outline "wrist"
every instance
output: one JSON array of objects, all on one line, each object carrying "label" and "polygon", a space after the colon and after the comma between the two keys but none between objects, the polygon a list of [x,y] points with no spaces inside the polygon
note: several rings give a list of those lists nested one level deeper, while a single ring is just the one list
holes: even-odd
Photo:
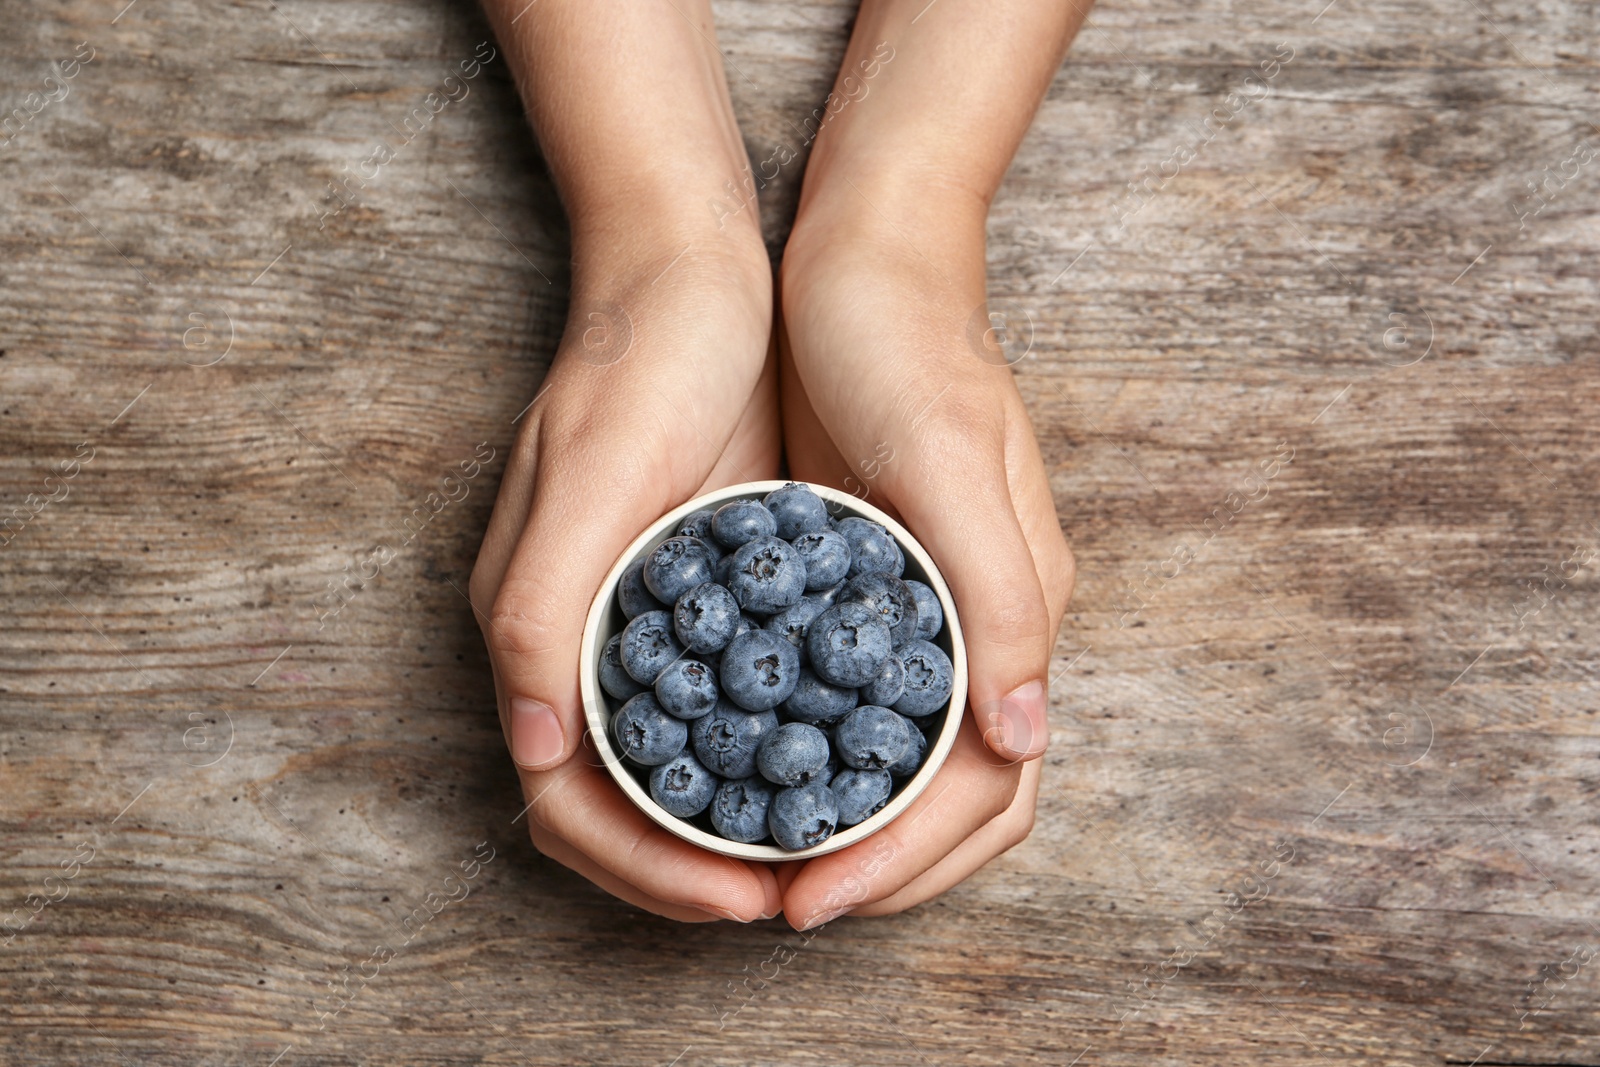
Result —
[{"label": "wrist", "polygon": [[819,293],[856,278],[875,292],[885,281],[909,294],[961,303],[982,299],[986,281],[984,209],[966,196],[930,195],[901,184],[898,175],[834,172],[807,191],[817,190],[801,207],[783,253],[781,280],[785,308],[800,306]]},{"label": "wrist", "polygon": [[625,234],[609,230],[573,239],[571,295],[562,349],[580,346],[579,357],[591,363],[609,364],[630,348],[636,338],[645,338],[655,364],[675,361],[679,355],[692,360],[710,359],[759,368],[771,333],[773,289],[771,266],[762,243],[731,239],[727,233],[654,214]]}]

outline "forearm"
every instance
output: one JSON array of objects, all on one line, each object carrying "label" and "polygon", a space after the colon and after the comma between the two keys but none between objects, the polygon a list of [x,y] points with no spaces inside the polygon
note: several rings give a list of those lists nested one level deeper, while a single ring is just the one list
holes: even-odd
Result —
[{"label": "forearm", "polygon": [[485,0],[485,7],[519,87],[531,121],[570,218],[579,285],[587,262],[625,256],[632,250],[652,256],[656,247],[694,245],[702,254],[719,250],[743,257],[761,252],[756,211],[743,211],[730,219],[720,218],[707,204],[727,198],[726,182],[744,188],[749,163],[731,109],[707,0],[642,3],[632,0]]},{"label": "forearm", "polygon": [[[867,226],[889,225],[906,233],[934,231],[980,237],[988,206],[1066,50],[1088,11],[1088,0],[898,0],[863,0],[835,94],[853,100],[825,121],[809,159],[800,209],[800,223],[854,212],[854,221]],[[863,86],[857,84],[876,60],[878,70]]]}]

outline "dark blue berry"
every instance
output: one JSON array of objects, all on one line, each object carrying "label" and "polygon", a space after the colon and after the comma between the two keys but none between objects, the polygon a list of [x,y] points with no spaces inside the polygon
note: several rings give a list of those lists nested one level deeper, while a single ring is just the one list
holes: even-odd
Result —
[{"label": "dark blue berry", "polygon": [[664,668],[655,683],[655,695],[660,706],[671,715],[684,720],[696,719],[710,712],[717,703],[719,693],[713,671],[709,666],[696,660],[678,659]]},{"label": "dark blue berry", "polygon": [[789,641],[800,652],[800,665],[805,665],[809,657],[805,647],[808,628],[813,619],[830,605],[818,597],[803,597],[800,602],[769,617],[764,625],[765,629],[777,633]]},{"label": "dark blue berry", "polygon": [[774,537],[763,537],[744,544],[733,553],[733,562],[728,577],[728,586],[744,610],[762,614],[774,613],[798,603],[805,591],[806,575],[805,566],[796,550],[786,542]]},{"label": "dark blue berry", "polygon": [[621,663],[620,650],[623,635],[619,633],[611,638],[604,647],[598,668],[598,679],[602,688],[613,698],[624,701],[642,692],[646,691],[648,687],[637,682],[626,672]]},{"label": "dark blue berry", "polygon": [[665,763],[682,752],[688,739],[688,728],[684,722],[667,714],[651,693],[641,693],[626,702],[612,719],[613,735],[622,754],[640,765],[655,766]]},{"label": "dark blue berry", "polygon": [[769,808],[768,823],[772,835],[779,845],[789,850],[798,850],[818,845],[831,836],[837,824],[838,813],[837,802],[829,787],[817,782],[802,786],[782,789],[775,795]]},{"label": "dark blue berry", "polygon": [[834,730],[835,751],[842,762],[854,769],[881,769],[897,763],[913,745],[911,734],[917,732],[907,720],[889,709],[873,705],[862,705],[847,715]]},{"label": "dark blue berry", "polygon": [[646,556],[643,574],[644,582],[649,591],[664,604],[675,604],[678,598],[695,587],[713,579],[716,559],[704,543],[695,537],[674,536],[662,542]]},{"label": "dark blue berry", "polygon": [[638,559],[628,566],[620,577],[617,589],[618,604],[626,617],[630,620],[648,611],[660,610],[665,607],[646,587],[643,580],[644,559]]},{"label": "dark blue berry", "polygon": [[756,773],[756,753],[764,737],[779,726],[774,712],[746,712],[724,699],[708,714],[693,721],[690,727],[690,741],[698,761],[724,778],[748,778]]},{"label": "dark blue berry", "polygon": [[761,711],[775,707],[792,694],[798,681],[800,669],[798,652],[786,639],[768,630],[758,629],[736,636],[724,651],[721,660],[720,680],[724,694],[737,705],[749,711]]},{"label": "dark blue berry", "polygon": [[649,791],[655,802],[671,814],[683,818],[689,818],[703,811],[711,802],[718,785],[718,778],[690,754],[684,752],[652,770],[649,775]]},{"label": "dark blue berry", "polygon": [[675,604],[673,616],[675,635],[692,653],[703,654],[718,651],[725,647],[736,633],[741,609],[732,594],[724,587],[708,581],[696,586],[681,596]]},{"label": "dark blue berry", "polygon": [[856,688],[835,686],[821,679],[810,669],[802,668],[794,691],[781,706],[786,719],[822,727],[831,727],[857,706],[858,696]]},{"label": "dark blue berry", "polygon": [[838,812],[837,820],[839,826],[852,826],[864,821],[883,808],[894,785],[889,772],[881,769],[847,769],[840,772],[829,786],[835,796]]},{"label": "dark blue berry", "polygon": [[914,717],[927,716],[943,707],[951,697],[953,686],[953,668],[949,658],[942,649],[928,641],[916,639],[899,652],[906,674],[904,694],[893,705],[894,710],[903,715]]},{"label": "dark blue berry", "polygon": [[714,582],[724,587],[728,587],[734,562],[733,555],[729,553],[721,557],[714,568]]},{"label": "dark blue berry", "polygon": [[764,738],[757,752],[757,767],[762,776],[780,786],[796,786],[806,784],[820,778],[826,766],[830,753],[828,738],[819,728],[801,723],[791,722],[780,726]]},{"label": "dark blue berry", "polygon": [[866,573],[890,573],[895,571],[897,559],[903,571],[903,556],[898,555],[898,550],[893,538],[884,526],[870,520],[852,516],[839,521],[837,529],[850,546],[852,559],[848,574],[849,578]]},{"label": "dark blue berry", "polygon": [[843,603],[827,608],[812,621],[807,638],[807,646],[811,667],[823,680],[839,686],[856,687],[868,684],[877,674],[892,651],[890,631],[876,610],[862,603]]},{"label": "dark blue berry", "polygon": [[918,610],[913,592],[903,580],[886,573],[867,573],[850,579],[838,596],[838,603],[857,602],[867,604],[876,610],[889,628],[893,647],[899,648],[916,637]]},{"label": "dark blue berry", "polygon": [[654,610],[640,615],[629,622],[623,631],[620,652],[621,663],[628,674],[641,684],[652,686],[662,670],[684,653],[674,633],[671,614],[664,610]]},{"label": "dark blue berry", "polygon": [[834,586],[844,580],[849,570],[851,559],[850,545],[835,531],[825,528],[819,531],[804,533],[794,538],[792,545],[806,569],[805,592],[814,592]]},{"label": "dark blue berry", "polygon": [[885,662],[883,667],[870,683],[860,690],[861,703],[890,707],[902,696],[905,686],[905,671],[903,663],[897,655],[891,655]]},{"label": "dark blue berry", "polygon": [[924,759],[928,744],[926,736],[920,729],[914,729],[910,732],[912,744],[903,757],[886,767],[892,776],[904,778],[912,775],[919,769]]},{"label": "dark blue berry", "polygon": [[768,813],[776,788],[759,776],[725,781],[718,787],[710,807],[710,818],[717,832],[726,839],[747,843],[757,843],[768,835]]},{"label": "dark blue berry", "polygon": [[685,518],[679,526],[677,534],[695,538],[701,541],[714,556],[719,559],[724,555],[724,551],[714,538],[711,524],[714,513],[713,509],[706,508],[695,511]]},{"label": "dark blue berry", "polygon": [[729,501],[716,510],[712,522],[712,531],[717,540],[730,551],[754,540],[773,536],[777,528],[776,519],[760,501],[747,499]]},{"label": "dark blue berry", "polygon": [[939,633],[943,625],[943,610],[937,595],[931,587],[916,580],[906,579],[905,583],[911,590],[917,606],[917,627],[915,638],[929,641]]},{"label": "dark blue berry", "polygon": [[828,528],[828,515],[825,503],[809,486],[792,482],[769,493],[762,501],[776,519],[776,536],[792,542],[799,535],[817,532]]}]

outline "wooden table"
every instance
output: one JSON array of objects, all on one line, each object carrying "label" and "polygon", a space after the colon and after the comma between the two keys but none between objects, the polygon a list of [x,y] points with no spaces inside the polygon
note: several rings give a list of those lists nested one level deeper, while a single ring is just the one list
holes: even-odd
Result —
[{"label": "wooden table", "polygon": [[[992,212],[990,293],[1030,348],[1017,364],[1082,577],[1056,652],[1052,739],[1034,836],[943,899],[891,920],[842,920],[805,939],[779,922],[688,929],[636,913],[532,850],[494,715],[487,662],[463,592],[518,413],[536,391],[565,314],[567,235],[502,62],[491,62],[342,212],[330,213],[329,182],[364,158],[489,32],[471,7],[426,0],[378,3],[2,0],[4,107],[24,109],[0,155],[0,521],[13,514],[0,555],[0,912],[17,932],[0,949],[5,1064],[1379,1064],[1600,1064],[1600,666],[1597,363],[1600,18],[1594,5],[1480,0],[1107,1],[1080,36]],[[736,106],[754,158],[765,158],[823,98],[845,41],[850,4],[716,3]],[[416,513],[406,550],[320,627],[314,598]],[[424,502],[481,442],[496,454],[464,498],[433,514]],[[792,167],[763,207],[775,251],[797,195]]]}]

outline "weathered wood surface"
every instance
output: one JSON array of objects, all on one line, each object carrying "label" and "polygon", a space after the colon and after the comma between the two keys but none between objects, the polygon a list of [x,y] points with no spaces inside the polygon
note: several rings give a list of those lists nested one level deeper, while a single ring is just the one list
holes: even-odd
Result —
[{"label": "weathered wood surface", "polygon": [[[328,182],[366,156],[488,32],[471,7],[436,2],[199,4],[191,0],[1,0],[0,87],[10,110],[87,40],[95,56],[0,149],[0,514],[64,490],[0,550],[0,914],[32,918],[0,951],[0,1061],[11,1064],[577,1063],[1600,1064],[1600,781],[1596,332],[1599,160],[1572,162],[1600,142],[1599,8],[1559,2],[1108,0],[1081,35],[992,213],[991,294],[1034,338],[1018,369],[1082,571],[1057,651],[1054,732],[1034,836],[944,899],[892,920],[840,920],[806,943],[780,923],[686,929],[636,913],[532,852],[494,717],[486,661],[463,592],[517,413],[535,392],[565,313],[565,229],[498,60],[396,157],[350,209],[318,226]],[[842,49],[851,5],[721,2],[716,7],[740,120],[759,159],[822,100]],[[498,455],[344,610],[319,627],[313,597],[378,543],[402,545],[406,519],[482,441]],[[484,841],[495,851],[460,899],[409,935],[403,924]],[[798,190],[788,172],[763,207],[775,249]],[[1283,44],[1294,51],[1270,79],[1246,82]],[[1289,449],[1270,481],[1249,474]]]}]

